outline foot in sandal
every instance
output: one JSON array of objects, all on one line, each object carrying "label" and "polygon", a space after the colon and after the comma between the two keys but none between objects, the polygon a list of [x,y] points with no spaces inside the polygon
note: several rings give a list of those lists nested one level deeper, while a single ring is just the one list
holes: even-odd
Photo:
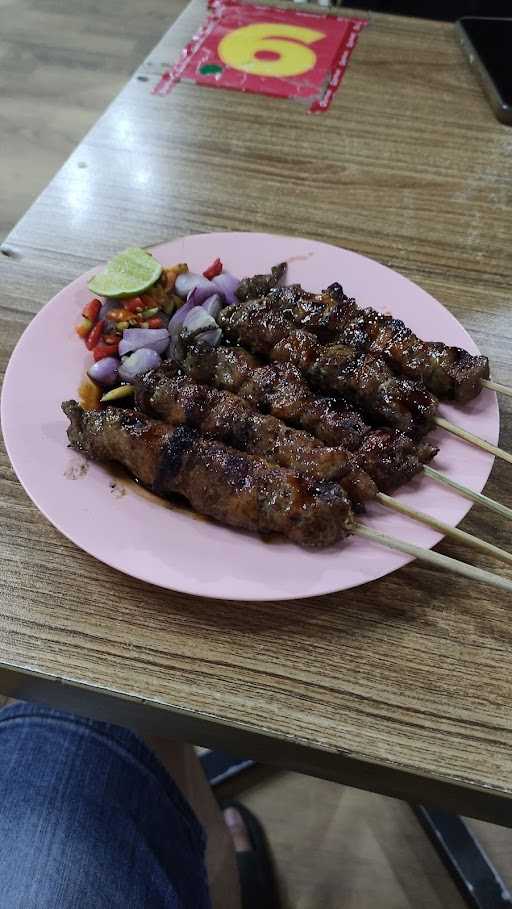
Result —
[{"label": "foot in sandal", "polygon": [[240,878],[242,901],[242,909],[279,909],[280,905],[271,855],[263,828],[257,818],[244,806],[237,802],[222,805],[224,819],[232,837]]}]

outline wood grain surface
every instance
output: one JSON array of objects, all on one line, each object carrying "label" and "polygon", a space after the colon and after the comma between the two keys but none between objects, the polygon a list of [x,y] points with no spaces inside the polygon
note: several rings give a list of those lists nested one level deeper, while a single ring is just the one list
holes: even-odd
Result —
[{"label": "wood grain surface", "polygon": [[128,6],[125,0],[109,0],[108,4],[90,0],[83,4],[66,4],[59,0],[0,0],[0,76],[2,144],[2,167],[0,171],[0,236],[1,240],[18,218],[44,187],[97,118],[186,4],[186,0],[141,0]]},{"label": "wood grain surface", "polygon": [[[413,564],[367,587],[313,600],[263,604],[213,602],[165,592],[113,572],[67,542],[31,505],[3,454],[1,465],[1,516],[0,691],[39,698],[209,744],[217,744],[279,764],[405,798],[425,800],[483,818],[509,823],[512,791],[512,665],[510,597]],[[153,97],[149,90],[164,66],[175,59],[204,16],[203,4],[194,0],[7,239],[1,257],[0,354],[3,368],[20,333],[40,306],[77,274],[128,244],[146,245],[191,232],[225,229],[264,230],[322,239],[371,256],[405,273],[448,306],[492,359],[494,379],[510,384],[511,188],[511,130],[496,122],[455,40],[453,26],[374,14],[360,40],[330,113],[311,117],[300,104],[182,84],[166,98]],[[475,507],[462,527],[510,549],[510,526]],[[486,492],[512,506],[508,466],[496,464]],[[512,450],[511,399],[501,399],[502,445]],[[475,564],[507,575],[506,570],[483,556],[470,555]],[[469,557],[464,549],[444,542],[438,550],[457,557]]]}]

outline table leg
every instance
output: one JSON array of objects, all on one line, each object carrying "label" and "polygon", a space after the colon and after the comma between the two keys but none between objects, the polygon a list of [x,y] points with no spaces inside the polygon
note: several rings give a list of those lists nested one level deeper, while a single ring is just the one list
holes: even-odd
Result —
[{"label": "table leg", "polygon": [[429,837],[440,858],[452,877],[467,904],[474,909],[499,909],[512,906],[512,898],[506,886],[486,854],[461,817],[422,806],[413,806],[413,811]]},{"label": "table leg", "polygon": [[216,750],[209,750],[200,755],[200,760],[205,774],[212,787],[223,783],[229,779],[255,766],[255,760],[236,758],[224,752]]}]

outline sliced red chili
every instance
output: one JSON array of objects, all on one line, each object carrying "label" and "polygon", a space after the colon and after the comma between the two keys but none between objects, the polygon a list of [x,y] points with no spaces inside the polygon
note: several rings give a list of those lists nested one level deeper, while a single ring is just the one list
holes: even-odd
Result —
[{"label": "sliced red chili", "polygon": [[88,350],[94,349],[101,338],[104,327],[104,321],[100,319],[94,326],[90,332],[86,339],[86,346]]},{"label": "sliced red chili", "polygon": [[114,344],[108,344],[101,340],[95,347],[92,352],[94,360],[97,361],[106,357],[116,356],[119,342],[118,341]]},{"label": "sliced red chili", "polygon": [[83,317],[90,320],[94,324],[98,318],[101,307],[101,302],[97,299],[93,299],[83,308],[82,313]]},{"label": "sliced red chili", "polygon": [[142,311],[145,307],[143,301],[140,297],[135,297],[131,299],[124,302],[124,309],[131,313]]},{"label": "sliced red chili", "polygon": [[211,279],[221,273],[223,269],[223,265],[219,257],[212,262],[212,264],[203,272],[203,276],[208,279]]}]

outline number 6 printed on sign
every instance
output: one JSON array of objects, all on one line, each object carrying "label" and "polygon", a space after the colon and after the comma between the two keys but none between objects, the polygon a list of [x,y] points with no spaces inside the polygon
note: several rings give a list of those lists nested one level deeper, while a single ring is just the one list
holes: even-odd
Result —
[{"label": "number 6 printed on sign", "polygon": [[237,0],[209,0],[210,15],[184,51],[172,71],[163,75],[153,90],[155,94],[166,94],[177,81],[186,81],[221,89],[228,89],[280,98],[291,98],[309,104],[309,111],[326,110],[338,86],[359,32],[366,20],[257,5],[258,0],[253,3],[242,3]]},{"label": "number 6 printed on sign", "polygon": [[224,37],[219,43],[218,52],[220,59],[227,65],[235,69],[258,76],[284,78],[298,76],[314,68],[318,57],[310,46],[325,37],[325,33],[311,28],[280,23],[263,22],[235,29]]}]

